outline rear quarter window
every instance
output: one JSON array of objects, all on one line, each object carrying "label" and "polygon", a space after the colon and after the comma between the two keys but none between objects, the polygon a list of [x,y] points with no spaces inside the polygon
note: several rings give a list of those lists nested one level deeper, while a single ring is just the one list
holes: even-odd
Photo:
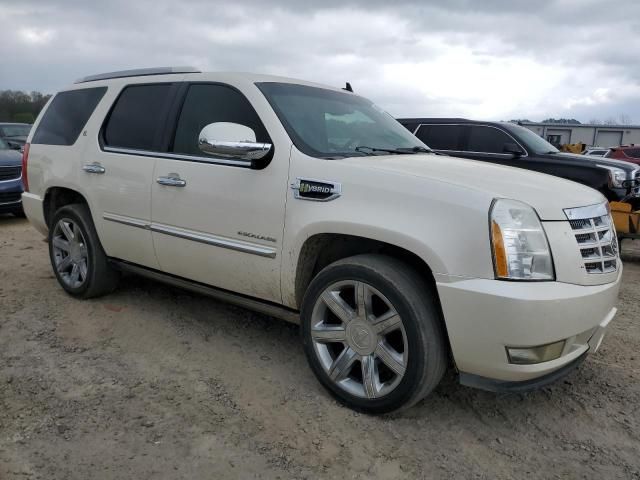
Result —
[{"label": "rear quarter window", "polygon": [[70,146],[76,142],[82,130],[99,102],[105,94],[107,87],[98,87],[60,92],[56,94],[43,116],[32,139],[32,144],[41,144]]}]

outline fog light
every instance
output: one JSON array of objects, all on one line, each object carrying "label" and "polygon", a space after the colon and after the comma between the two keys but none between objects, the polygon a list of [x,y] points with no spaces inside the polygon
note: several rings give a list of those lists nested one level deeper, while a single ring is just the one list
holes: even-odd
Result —
[{"label": "fog light", "polygon": [[553,360],[560,357],[565,345],[565,340],[553,343],[529,348],[517,348],[507,347],[507,352],[510,364],[535,364]]}]

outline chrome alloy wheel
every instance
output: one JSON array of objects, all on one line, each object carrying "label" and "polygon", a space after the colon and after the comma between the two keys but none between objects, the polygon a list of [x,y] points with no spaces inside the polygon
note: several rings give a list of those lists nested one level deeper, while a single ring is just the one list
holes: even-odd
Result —
[{"label": "chrome alloy wheel", "polygon": [[88,252],[85,239],[79,226],[73,221],[62,217],[55,226],[52,238],[52,248],[55,267],[60,277],[65,284],[72,288],[78,288],[84,284],[88,274]]},{"label": "chrome alloy wheel", "polygon": [[314,350],[323,368],[332,381],[343,390],[357,397],[373,399],[387,395],[398,386],[406,371],[408,355],[408,345],[404,325],[397,311],[388,299],[369,284],[359,281],[340,281],[331,285],[319,296],[313,309],[311,321],[311,334]]}]

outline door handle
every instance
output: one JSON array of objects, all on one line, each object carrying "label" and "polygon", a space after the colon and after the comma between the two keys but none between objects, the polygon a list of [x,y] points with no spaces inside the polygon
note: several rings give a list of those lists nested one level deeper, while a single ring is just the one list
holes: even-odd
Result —
[{"label": "door handle", "polygon": [[171,173],[166,176],[161,176],[157,178],[157,183],[161,185],[167,186],[180,187],[186,187],[186,180],[181,179],[179,175],[175,173]]},{"label": "door handle", "polygon": [[105,169],[100,163],[96,162],[93,163],[87,164],[86,164],[82,167],[84,171],[88,173],[99,174],[104,174],[106,170]]}]

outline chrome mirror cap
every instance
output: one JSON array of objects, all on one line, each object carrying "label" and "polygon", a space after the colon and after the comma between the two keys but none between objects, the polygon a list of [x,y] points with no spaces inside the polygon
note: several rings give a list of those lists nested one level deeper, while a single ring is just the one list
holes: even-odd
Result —
[{"label": "chrome mirror cap", "polygon": [[255,132],[250,128],[244,125],[226,122],[217,122],[205,126],[200,132],[198,142],[198,146],[201,151],[209,155],[227,158],[231,158],[252,161],[261,159],[267,155],[273,146],[270,143],[256,142]]}]

